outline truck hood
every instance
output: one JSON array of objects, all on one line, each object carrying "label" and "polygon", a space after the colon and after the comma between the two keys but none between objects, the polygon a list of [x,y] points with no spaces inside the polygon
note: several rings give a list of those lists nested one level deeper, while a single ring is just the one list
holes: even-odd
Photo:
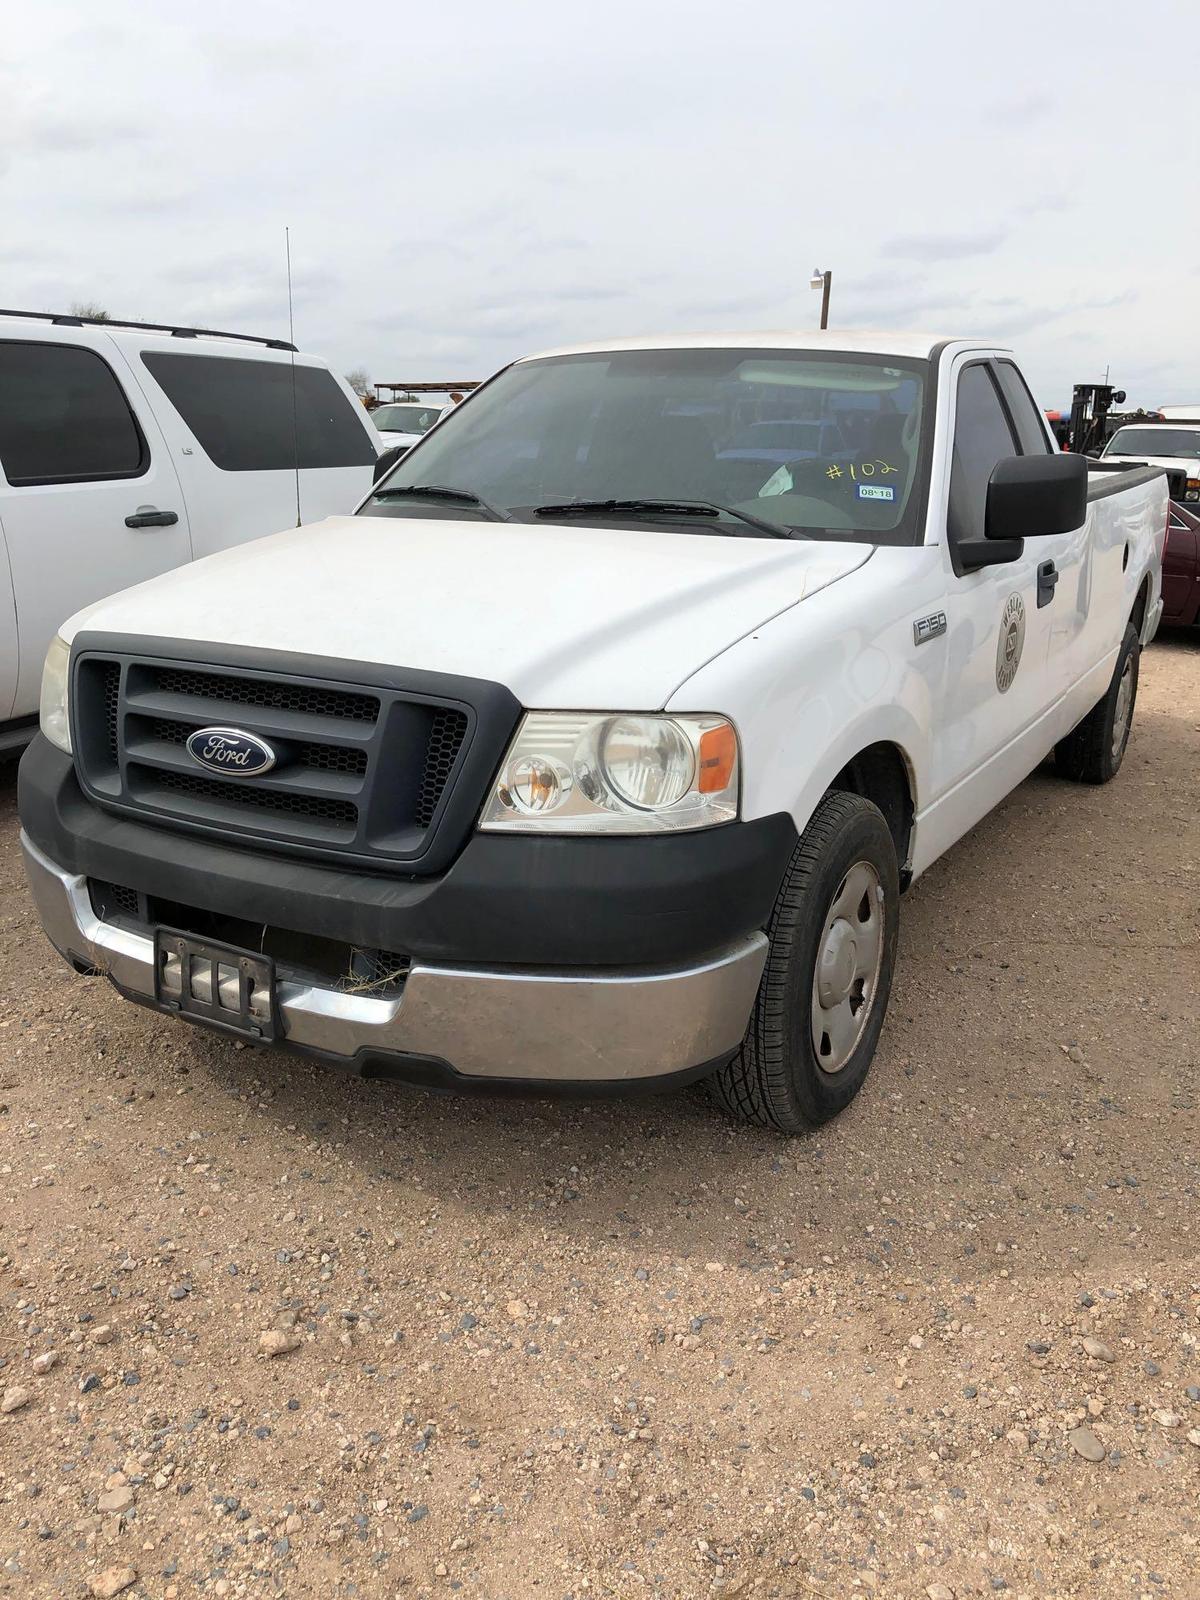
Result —
[{"label": "truck hood", "polygon": [[1200,475],[1200,449],[1195,458],[1179,457],[1156,457],[1148,455],[1107,455],[1101,458],[1107,462],[1134,463],[1151,465],[1177,471],[1185,470],[1189,479]]},{"label": "truck hood", "polygon": [[223,644],[471,676],[501,682],[527,707],[584,709],[654,709],[690,674],[763,622],[853,571],[871,557],[872,546],[675,533],[663,530],[371,517],[335,517],[217,553],[79,611],[61,630],[68,642],[81,629],[197,642],[197,657],[219,660]]}]

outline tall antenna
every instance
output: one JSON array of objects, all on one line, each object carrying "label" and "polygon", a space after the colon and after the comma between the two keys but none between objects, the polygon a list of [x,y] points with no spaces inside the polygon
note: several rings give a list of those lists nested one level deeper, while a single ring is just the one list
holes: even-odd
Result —
[{"label": "tall antenna", "polygon": [[294,317],[290,244],[290,229],[285,226],[285,249],[286,255],[289,323],[289,342],[292,348],[290,356],[294,468],[296,512],[296,527],[301,526],[300,461],[298,438],[298,421],[295,358]]}]

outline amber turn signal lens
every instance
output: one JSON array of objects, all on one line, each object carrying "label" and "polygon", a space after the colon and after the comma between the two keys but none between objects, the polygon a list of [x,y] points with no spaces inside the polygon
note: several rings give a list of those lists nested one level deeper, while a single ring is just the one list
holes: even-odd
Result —
[{"label": "amber turn signal lens", "polygon": [[737,758],[737,740],[733,727],[726,723],[702,733],[699,744],[697,788],[700,793],[715,793],[723,790],[730,784]]}]

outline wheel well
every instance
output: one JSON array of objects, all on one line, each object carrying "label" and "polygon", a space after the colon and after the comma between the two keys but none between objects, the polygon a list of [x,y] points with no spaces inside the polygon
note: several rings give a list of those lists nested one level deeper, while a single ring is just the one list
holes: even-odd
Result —
[{"label": "wheel well", "polygon": [[1131,614],[1130,621],[1141,639],[1149,596],[1150,580],[1148,575],[1143,581],[1140,587]]},{"label": "wheel well", "polygon": [[879,807],[891,831],[904,882],[904,870],[908,861],[914,808],[909,770],[905,758],[897,746],[889,743],[876,743],[860,752],[842,768],[831,784],[832,789],[851,792],[870,800]]}]

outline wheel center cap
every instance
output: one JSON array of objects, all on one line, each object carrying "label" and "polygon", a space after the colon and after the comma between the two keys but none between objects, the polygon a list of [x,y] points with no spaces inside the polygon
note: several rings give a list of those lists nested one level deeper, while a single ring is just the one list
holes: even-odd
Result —
[{"label": "wheel center cap", "polygon": [[817,979],[820,1004],[827,1009],[835,1007],[847,998],[854,979],[857,963],[857,943],[854,930],[847,920],[839,918],[830,927],[820,956]]}]

